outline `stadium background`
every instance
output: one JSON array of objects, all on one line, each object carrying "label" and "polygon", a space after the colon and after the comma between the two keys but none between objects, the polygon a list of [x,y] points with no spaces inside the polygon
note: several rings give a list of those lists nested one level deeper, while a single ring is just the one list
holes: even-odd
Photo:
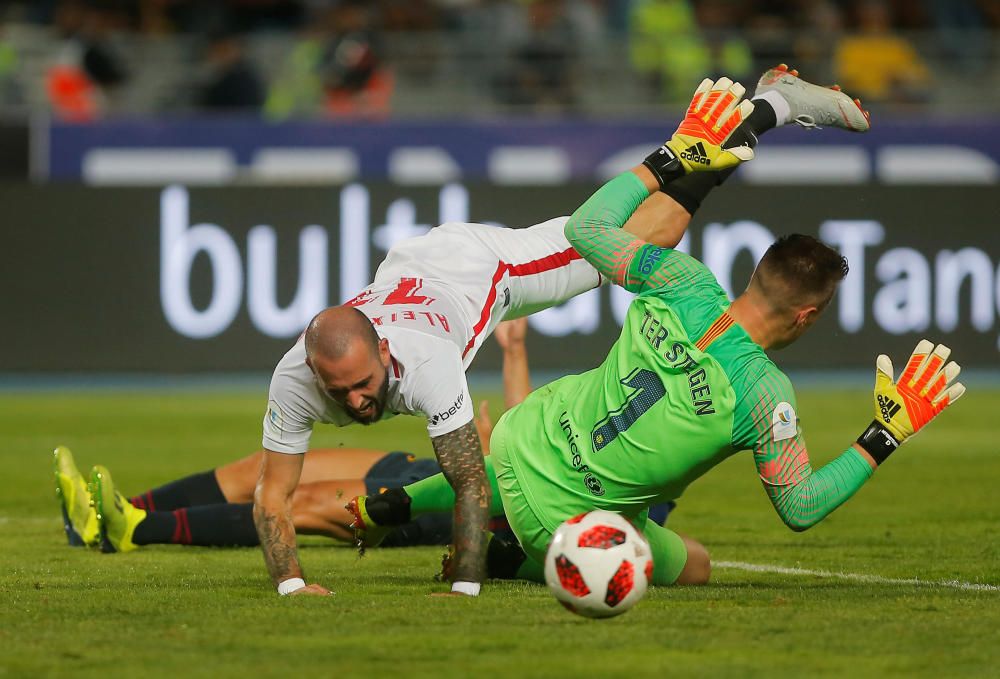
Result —
[{"label": "stadium background", "polygon": [[[799,230],[826,238],[849,254],[853,270],[835,306],[808,344],[788,350],[781,361],[789,369],[867,368],[876,349],[902,355],[923,334],[953,344],[968,367],[994,368],[1000,343],[1000,240],[994,232],[1000,157],[996,2],[950,2],[749,2],[662,0],[491,2],[99,1],[5,2],[0,12],[0,111],[3,121],[3,199],[9,260],[4,269],[8,326],[0,373],[22,377],[39,373],[266,372],[318,308],[350,298],[366,283],[389,245],[447,219],[495,222],[518,228],[570,211],[602,181],[637,162],[670,131],[699,77],[727,73],[751,85],[767,66],[784,59],[818,82],[839,82],[873,111],[870,135],[788,128],[768,134],[757,159],[709,199],[692,224],[688,249],[706,261],[734,293],[772,236]],[[627,296],[604,290],[532,319],[532,359],[542,371],[579,370],[598,361],[615,334]],[[495,373],[498,357],[490,345],[472,372]]]},{"label": "stadium background", "polygon": [[[0,1],[0,181],[3,331],[0,335],[0,536],[0,672],[15,676],[101,675],[124,673],[242,676],[332,673],[367,676],[390,655],[412,676],[694,675],[987,676],[998,660],[996,451],[997,363],[1000,329],[1000,237],[996,236],[1000,170],[1000,6],[991,0],[372,0]],[[303,539],[306,568],[338,591],[335,603],[278,601],[254,550],[146,549],[120,558],[67,550],[60,531],[46,454],[58,443],[70,445],[83,465],[106,463],[129,493],[250,453],[256,446],[269,371],[316,308],[353,296],[393,242],[453,217],[521,226],[570,211],[606,178],[638,161],[672,130],[702,76],[732,75],[747,85],[780,60],[820,83],[839,82],[873,111],[871,134],[783,129],[767,134],[756,158],[710,198],[694,220],[686,247],[710,264],[735,293],[770,236],[797,230],[824,237],[851,256],[852,272],[829,313],[800,345],[774,356],[795,378],[815,466],[844,449],[846,424],[870,419],[871,359],[884,350],[900,364],[922,335],[946,342],[968,369],[969,396],[819,529],[793,535],[776,519],[745,456],[727,462],[687,493],[672,523],[705,540],[719,564],[712,588],[653,592],[634,612],[600,629],[607,653],[589,653],[591,633],[538,587],[492,583],[480,601],[445,611],[426,595],[439,552],[371,553],[364,562],[320,539]],[[625,296],[607,289],[532,319],[528,343],[536,382],[598,362],[615,335]],[[375,428],[320,429],[317,445],[431,450],[417,419],[399,418]],[[490,395],[497,416],[498,353],[489,341],[471,372],[475,397]],[[804,570],[754,572],[761,563]]]}]

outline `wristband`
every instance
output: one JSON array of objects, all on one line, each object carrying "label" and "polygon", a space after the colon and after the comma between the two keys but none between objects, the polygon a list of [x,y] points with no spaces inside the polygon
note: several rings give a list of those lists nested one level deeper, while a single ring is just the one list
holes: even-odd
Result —
[{"label": "wristband", "polygon": [[305,587],[305,583],[303,579],[299,577],[287,579],[278,584],[277,589],[279,595],[284,596]]},{"label": "wristband", "polygon": [[875,459],[877,465],[881,465],[885,460],[900,444],[892,434],[877,419],[873,421],[864,432],[856,441]]},{"label": "wristband", "polygon": [[646,158],[643,163],[652,173],[657,180],[661,189],[666,184],[684,175],[685,171],[680,161],[669,147],[665,144],[648,156]]},{"label": "wristband", "polygon": [[459,581],[455,581],[452,585],[451,591],[471,596],[478,596],[481,588],[481,584],[476,582]]}]

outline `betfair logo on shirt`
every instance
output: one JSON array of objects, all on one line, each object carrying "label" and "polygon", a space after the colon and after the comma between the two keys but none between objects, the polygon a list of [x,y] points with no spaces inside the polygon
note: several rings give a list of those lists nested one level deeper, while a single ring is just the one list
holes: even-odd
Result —
[{"label": "betfair logo on shirt", "polygon": [[461,392],[449,408],[433,415],[429,417],[429,422],[432,426],[446,421],[456,414],[461,408],[464,402],[464,393]]}]

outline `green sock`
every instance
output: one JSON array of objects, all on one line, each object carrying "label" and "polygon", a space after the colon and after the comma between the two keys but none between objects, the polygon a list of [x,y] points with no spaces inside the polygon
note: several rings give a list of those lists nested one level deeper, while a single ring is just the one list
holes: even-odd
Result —
[{"label": "green sock", "polygon": [[526,580],[536,582],[545,582],[544,569],[543,564],[528,557],[527,557],[518,569],[515,578],[521,580]]},{"label": "green sock", "polygon": [[[454,491],[443,474],[439,473],[406,486],[404,490],[411,500],[410,510],[413,517],[426,513],[439,512],[449,512],[454,509],[455,501]],[[491,487],[491,495],[490,516],[496,515],[504,512],[491,459],[485,456],[486,475]]]}]

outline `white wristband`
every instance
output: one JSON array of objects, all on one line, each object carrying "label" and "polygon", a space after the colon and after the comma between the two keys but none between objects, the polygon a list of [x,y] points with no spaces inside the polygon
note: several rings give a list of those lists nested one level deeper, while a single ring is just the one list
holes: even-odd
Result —
[{"label": "white wristband", "polygon": [[280,595],[284,596],[305,587],[305,581],[301,578],[290,578],[278,584],[277,590]]},{"label": "white wristband", "polygon": [[471,596],[478,596],[481,588],[481,584],[476,582],[457,581],[452,584],[451,591],[460,593]]}]

